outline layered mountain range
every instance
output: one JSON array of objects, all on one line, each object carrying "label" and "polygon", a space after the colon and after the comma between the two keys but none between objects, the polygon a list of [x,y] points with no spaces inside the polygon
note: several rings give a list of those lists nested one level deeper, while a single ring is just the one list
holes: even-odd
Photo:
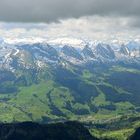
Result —
[{"label": "layered mountain range", "polygon": [[[13,122],[34,121],[44,123],[71,120],[77,120],[89,126],[90,130],[95,133],[97,131],[92,131],[96,128],[102,131],[102,127],[108,131],[110,129],[115,131],[119,128],[124,130],[125,127],[135,128],[134,124],[139,122],[140,108],[140,85],[139,87],[140,79],[140,43],[137,41],[132,41],[125,43],[106,43],[87,41],[82,40],[78,41],[65,42],[56,40],[55,41],[35,42],[19,42],[9,43],[1,39],[0,44],[0,118],[1,122]],[[124,136],[125,136],[126,131],[125,129]],[[103,135],[108,135],[108,133]]]}]

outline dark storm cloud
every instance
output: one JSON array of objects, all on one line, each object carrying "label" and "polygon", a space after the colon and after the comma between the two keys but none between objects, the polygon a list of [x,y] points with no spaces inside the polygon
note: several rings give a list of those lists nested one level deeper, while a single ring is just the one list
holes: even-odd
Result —
[{"label": "dark storm cloud", "polygon": [[83,16],[93,15],[106,16],[122,16],[135,17],[135,22],[134,26],[137,25],[137,19],[139,19],[140,15],[140,0],[0,0],[0,21],[21,22],[51,22],[58,21],[58,19],[62,19],[69,18],[73,17],[76,18]]}]

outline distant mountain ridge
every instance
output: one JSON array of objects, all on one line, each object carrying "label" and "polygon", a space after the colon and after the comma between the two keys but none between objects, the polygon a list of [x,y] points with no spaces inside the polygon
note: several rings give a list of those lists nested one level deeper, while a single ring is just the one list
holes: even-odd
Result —
[{"label": "distant mountain ridge", "polygon": [[[64,45],[57,44],[53,45],[44,43],[26,44],[21,44],[23,45],[18,44],[10,45],[11,44],[1,43],[0,46],[0,67],[11,69],[11,70],[14,69],[13,65],[12,65],[16,58],[17,63],[19,63],[19,65],[25,65],[29,66],[33,67],[30,62],[31,61],[37,66],[42,67],[40,66],[44,64],[49,62],[52,63],[58,63],[58,61],[63,63],[65,60],[71,63],[80,65],[89,62],[87,61],[99,62],[103,62],[105,63],[117,61],[115,62],[122,62],[127,63],[132,62],[139,63],[140,61],[140,44],[136,42],[130,42],[125,45],[120,45],[116,51],[115,47],[109,44],[98,43],[97,45],[92,45],[87,43],[83,48],[83,49],[76,47],[75,47],[68,45]],[[27,63],[27,58],[31,59]]]}]

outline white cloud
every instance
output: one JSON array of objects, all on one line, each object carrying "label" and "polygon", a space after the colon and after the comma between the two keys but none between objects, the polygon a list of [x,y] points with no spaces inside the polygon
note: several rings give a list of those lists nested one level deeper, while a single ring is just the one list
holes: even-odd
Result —
[{"label": "white cloud", "polygon": [[90,16],[86,17],[82,17],[78,19],[73,18],[65,20],[60,20],[60,22],[56,23],[52,23],[48,24],[44,23],[37,23],[39,24],[31,23],[26,24],[20,23],[0,23],[0,37],[7,38],[11,38],[15,39],[20,38],[31,38],[38,37],[47,39],[51,38],[64,37],[85,38],[87,38],[93,40],[107,41],[115,39],[124,40],[130,39],[139,38],[140,29],[136,28],[130,26],[133,19],[129,17],[107,17],[93,16]]}]

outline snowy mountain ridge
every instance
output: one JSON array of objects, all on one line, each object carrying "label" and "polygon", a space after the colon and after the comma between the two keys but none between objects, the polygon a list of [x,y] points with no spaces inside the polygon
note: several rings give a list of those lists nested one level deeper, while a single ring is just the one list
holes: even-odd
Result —
[{"label": "snowy mountain ridge", "polygon": [[1,38],[0,45],[0,68],[4,68],[12,70],[16,69],[16,67],[24,67],[28,68],[35,67],[42,67],[46,65],[47,63],[52,64],[58,64],[71,63],[75,65],[82,65],[88,63],[94,62],[95,63],[112,63],[116,62],[133,63],[140,63],[140,43],[135,41],[131,41],[124,44],[111,43],[109,44],[95,41],[91,41],[78,39],[71,39],[65,38],[64,41],[61,37],[61,39],[53,40],[40,40],[39,38],[36,40],[32,40],[34,39],[29,40],[24,39],[24,40],[13,41],[14,43],[9,42],[6,40],[2,40]]}]

